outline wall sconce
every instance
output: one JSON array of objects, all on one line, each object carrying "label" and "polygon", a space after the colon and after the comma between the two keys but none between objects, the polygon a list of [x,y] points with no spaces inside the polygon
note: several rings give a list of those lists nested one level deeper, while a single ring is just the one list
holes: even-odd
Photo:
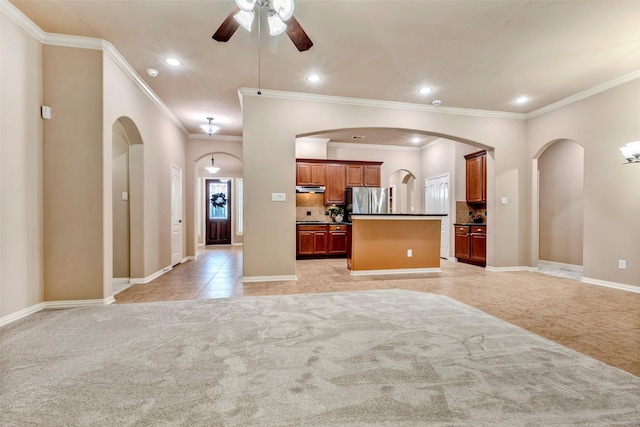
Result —
[{"label": "wall sconce", "polygon": [[627,161],[626,165],[627,164],[632,163],[640,163],[640,141],[635,141],[626,144],[622,147],[620,149],[624,156]]}]

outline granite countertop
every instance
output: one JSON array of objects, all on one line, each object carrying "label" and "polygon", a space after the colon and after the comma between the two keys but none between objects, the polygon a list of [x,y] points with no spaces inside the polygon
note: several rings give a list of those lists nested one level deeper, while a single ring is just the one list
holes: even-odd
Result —
[{"label": "granite countertop", "polygon": [[310,221],[298,220],[300,221],[296,221],[296,225],[339,225],[343,224],[345,225],[349,225],[352,223],[348,222],[344,222],[326,221]]},{"label": "granite countertop", "polygon": [[350,215],[355,216],[400,216],[417,217],[424,216],[422,217],[433,216],[448,216],[448,214],[423,214],[413,213],[415,214],[409,213],[353,213]]},{"label": "granite countertop", "polygon": [[488,224],[484,223],[454,223],[455,226],[485,226]]}]

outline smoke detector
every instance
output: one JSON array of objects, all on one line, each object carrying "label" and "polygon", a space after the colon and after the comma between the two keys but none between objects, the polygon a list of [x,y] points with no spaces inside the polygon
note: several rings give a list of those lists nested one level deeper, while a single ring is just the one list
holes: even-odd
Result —
[{"label": "smoke detector", "polygon": [[351,136],[351,139],[354,140],[361,140],[365,138],[365,136],[359,135],[355,135]]},{"label": "smoke detector", "polygon": [[432,100],[432,105],[436,106],[441,105],[442,101],[440,100],[434,100],[433,102]]}]

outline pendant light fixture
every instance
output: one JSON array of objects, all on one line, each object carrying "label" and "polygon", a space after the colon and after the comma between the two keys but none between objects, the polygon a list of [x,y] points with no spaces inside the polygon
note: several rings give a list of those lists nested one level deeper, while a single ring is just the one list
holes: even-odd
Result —
[{"label": "pendant light fixture", "polygon": [[220,168],[214,166],[214,159],[212,154],[211,162],[211,166],[209,167],[204,168],[213,175],[214,174],[220,170]]},{"label": "pendant light fixture", "polygon": [[213,121],[213,117],[207,117],[208,123],[202,124],[199,126],[210,136],[211,136],[219,130],[220,130],[220,127],[212,124],[211,122]]}]

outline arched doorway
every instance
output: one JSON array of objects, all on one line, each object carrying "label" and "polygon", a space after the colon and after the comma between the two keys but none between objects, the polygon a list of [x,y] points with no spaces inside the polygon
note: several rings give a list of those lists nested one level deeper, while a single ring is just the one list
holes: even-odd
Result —
[{"label": "arched doorway", "polygon": [[540,272],[577,279],[582,279],[583,253],[583,225],[584,209],[583,198],[584,176],[584,148],[574,141],[568,140],[556,140],[547,145],[538,157],[538,268]]},{"label": "arched doorway", "polygon": [[128,287],[132,278],[139,278],[144,277],[143,264],[144,257],[142,233],[143,223],[143,143],[137,127],[133,121],[126,117],[121,117],[112,124],[112,266],[113,290],[114,294]]},{"label": "arched doorway", "polygon": [[[237,245],[243,243],[243,209],[244,205],[243,194],[242,160],[232,154],[214,151],[202,155],[195,160],[195,173],[196,177],[194,193],[195,197],[195,238],[198,246],[203,246],[210,244],[232,244]],[[224,193],[224,206],[211,205],[211,195]],[[227,218],[230,222],[229,229],[221,228],[221,224],[225,221],[220,216]],[[215,167],[220,169],[212,173],[208,168],[212,166],[212,158]],[[216,231],[213,236],[211,231]],[[220,233],[221,230],[226,232]]]},{"label": "arched doorway", "polygon": [[394,213],[413,213],[416,211],[415,204],[416,199],[415,194],[415,183],[416,179],[413,173],[404,169],[400,169],[391,174],[389,181],[389,185],[391,189],[391,211]]}]

